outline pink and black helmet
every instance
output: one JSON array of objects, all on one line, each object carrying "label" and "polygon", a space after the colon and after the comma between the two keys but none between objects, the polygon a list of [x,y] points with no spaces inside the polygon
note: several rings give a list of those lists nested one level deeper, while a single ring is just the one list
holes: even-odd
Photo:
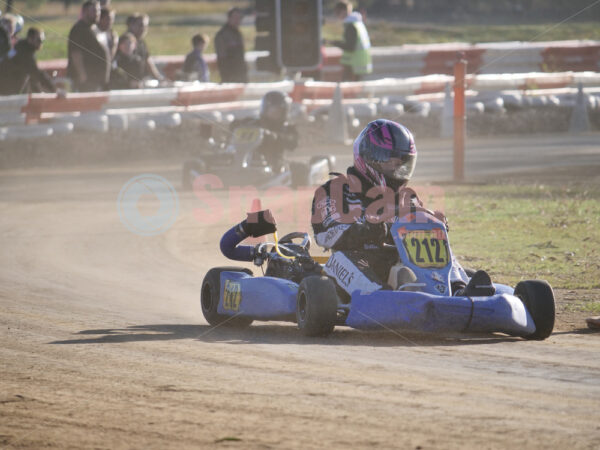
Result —
[{"label": "pink and black helmet", "polygon": [[354,166],[358,171],[375,185],[388,186],[395,189],[408,183],[414,171],[417,155],[417,151],[412,133],[404,126],[393,121],[382,119],[378,119],[371,122],[363,129],[354,142]]}]

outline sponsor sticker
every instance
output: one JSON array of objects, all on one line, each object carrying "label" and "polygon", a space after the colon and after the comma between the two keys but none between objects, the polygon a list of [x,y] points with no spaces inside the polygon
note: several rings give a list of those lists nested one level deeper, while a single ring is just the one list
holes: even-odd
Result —
[{"label": "sponsor sticker", "polygon": [[240,306],[242,298],[241,293],[241,285],[239,282],[228,280],[226,280],[225,283],[223,295],[223,309],[238,312]]}]

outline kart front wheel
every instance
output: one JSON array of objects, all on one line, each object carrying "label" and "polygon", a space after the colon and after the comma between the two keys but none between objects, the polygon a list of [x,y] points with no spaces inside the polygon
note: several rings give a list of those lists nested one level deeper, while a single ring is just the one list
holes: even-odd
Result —
[{"label": "kart front wheel", "polygon": [[297,309],[296,314],[298,327],[303,335],[312,337],[317,336],[327,336],[333,331],[337,318],[337,311],[338,303],[336,289],[334,283],[328,278],[324,276],[310,276],[303,279],[299,286],[297,297]]},{"label": "kart front wheel", "polygon": [[516,297],[520,298],[532,317],[536,328],[535,332],[524,338],[531,340],[543,340],[550,336],[553,330],[555,319],[555,301],[553,291],[551,287],[546,281],[540,280],[526,280],[518,283],[513,293]]},{"label": "kart front wheel", "polygon": [[217,313],[221,295],[220,291],[221,285],[220,276],[223,271],[242,272],[252,275],[252,273],[249,269],[238,267],[218,267],[209,270],[205,276],[202,285],[200,302],[204,317],[209,324],[213,326],[221,325],[225,327],[242,328],[248,327],[254,320],[246,317],[234,317]]}]

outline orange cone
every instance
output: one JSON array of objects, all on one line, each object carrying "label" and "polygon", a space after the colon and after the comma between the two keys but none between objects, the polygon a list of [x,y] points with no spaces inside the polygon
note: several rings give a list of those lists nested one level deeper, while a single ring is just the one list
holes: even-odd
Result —
[{"label": "orange cone", "polygon": [[260,198],[254,198],[252,201],[250,209],[249,213],[250,212],[257,212],[262,210],[262,207]]}]

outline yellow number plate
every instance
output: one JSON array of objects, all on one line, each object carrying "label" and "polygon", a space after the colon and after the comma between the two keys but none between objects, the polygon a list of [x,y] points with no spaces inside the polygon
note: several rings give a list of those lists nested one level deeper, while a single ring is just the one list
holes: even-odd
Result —
[{"label": "yellow number plate", "polygon": [[239,127],[234,130],[234,141],[241,143],[251,143],[257,140],[259,136],[260,130],[259,128]]},{"label": "yellow number plate", "polygon": [[403,242],[412,263],[421,268],[444,268],[449,262],[449,254],[446,240],[444,234],[441,230],[433,229],[435,230],[423,230],[409,231],[404,235]]},{"label": "yellow number plate", "polygon": [[241,301],[241,284],[238,282],[226,280],[224,289],[223,298],[223,308],[227,310],[236,311],[236,313],[239,309]]}]

